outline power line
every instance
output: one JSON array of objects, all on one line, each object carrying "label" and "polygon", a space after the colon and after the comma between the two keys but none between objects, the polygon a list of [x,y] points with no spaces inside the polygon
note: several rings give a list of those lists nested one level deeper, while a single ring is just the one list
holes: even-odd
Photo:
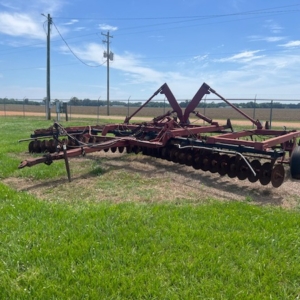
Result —
[{"label": "power line", "polygon": [[[242,19],[246,20],[258,18],[264,16],[267,12],[269,16],[292,12],[297,12],[300,10],[287,10],[285,11],[277,11],[263,12],[253,11],[241,13],[229,14],[220,15],[216,15],[193,17],[189,17],[189,20],[185,20],[169,22],[160,23],[144,25],[136,25],[132,27],[119,28],[118,31],[134,30],[143,28],[156,27],[164,25],[169,25],[183,23],[187,23],[206,20],[220,18],[220,17],[229,16],[253,15],[257,15],[247,18]],[[122,33],[116,33],[115,36],[121,36],[133,34],[141,34],[147,32],[151,32],[159,30],[163,30],[178,29],[190,27],[200,26],[207,25],[224,23],[240,21],[242,20],[239,17],[238,19],[228,20],[217,22],[203,23],[186,25],[182,26],[170,27],[158,28],[149,30],[137,31]],[[168,19],[167,17],[163,19]]]},{"label": "power line", "polygon": [[[120,28],[117,30],[121,31],[151,27],[155,27],[163,25],[170,25],[175,24],[192,22],[213,19],[221,18],[226,17],[231,17],[249,15],[257,15],[262,16],[266,14],[270,15],[274,15],[293,12],[297,12],[300,10],[273,10],[275,9],[289,7],[299,6],[300,4],[291,5],[271,8],[266,9],[254,10],[237,13],[224,14],[214,15],[190,16],[186,17],[152,17],[146,18],[148,17],[142,18],[102,18],[102,20],[128,20],[126,21],[135,20],[157,20],[161,19],[165,20],[172,19],[185,19],[183,20],[168,22],[153,24],[135,26],[131,27]],[[190,25],[164,28],[160,28],[160,30],[166,30],[184,28],[188,27],[197,26],[194,24]],[[119,36],[123,35],[132,34],[137,34],[147,32],[156,31],[154,30],[149,30],[147,31],[139,31],[131,33],[114,34]],[[215,23],[199,24],[200,25],[207,25],[221,23],[240,21],[242,19],[238,18],[233,20],[219,22]],[[73,17],[67,19],[90,20],[97,20],[97,18],[77,18]],[[56,19],[62,19],[64,18],[56,17]],[[245,18],[248,19],[252,19],[257,17],[253,17],[251,18]]]},{"label": "power line", "polygon": [[[248,11],[236,13],[222,14],[211,15],[193,16],[188,16],[166,17],[146,17],[142,18],[138,17],[130,18],[100,18],[103,20],[125,20],[129,21],[134,20],[157,20],[161,19],[165,20],[172,19],[184,19],[184,20],[168,22],[154,24],[142,25],[130,27],[120,28],[119,31],[144,28],[164,25],[168,25],[182,23],[192,22],[211,19],[234,16],[253,15],[264,15],[266,14],[273,15],[292,12],[297,12],[300,10],[273,10],[276,9],[291,7],[300,6],[300,4],[295,4],[293,5],[289,5],[270,8],[255,10]],[[166,30],[184,28],[188,27],[195,26],[195,24],[189,25],[178,27],[173,27],[163,28],[159,30]],[[78,18],[74,17],[67,19],[90,20],[98,20],[98,18]],[[136,34],[153,31],[155,30],[149,30],[147,31],[141,31],[130,33],[129,34]],[[240,19],[218,22],[217,23],[240,21]],[[119,36],[123,35],[127,35],[127,33],[119,34],[114,34]],[[60,17],[56,17],[56,19],[65,19]],[[207,23],[210,24],[217,24],[215,23]],[[208,25],[206,24],[198,24],[201,25]],[[252,19],[251,17],[246,19]]]},{"label": "power line", "polygon": [[[150,19],[148,20],[155,19],[176,19],[180,18],[191,19],[193,20],[187,20],[172,22],[167,22],[163,23],[146,25],[123,28],[118,29],[122,31],[133,29],[137,29],[158,26],[164,25],[175,24],[181,22],[192,22],[207,19],[217,18],[227,16],[236,16],[246,14],[260,14],[261,11],[270,10],[270,9],[265,9],[261,10],[249,11],[245,12],[232,14],[214,15],[201,16],[179,17],[165,17],[135,18],[111,18],[118,20],[136,20],[140,19],[145,20]],[[231,20],[214,23],[198,24],[199,25],[194,24],[183,26],[160,28],[160,30],[164,30],[177,29],[189,27],[217,24],[223,23],[230,22],[240,21],[240,19],[234,19],[236,20]],[[11,48],[7,53],[7,50],[0,51],[1,54],[9,54],[14,52],[23,51],[22,49],[24,48],[42,45],[45,43],[36,43],[33,44],[17,47],[11,50]],[[141,34],[147,32],[152,32],[158,29],[148,30],[123,33],[114,35],[118,36],[134,34]],[[68,40],[75,39],[88,36],[97,35],[97,32],[88,34],[80,35],[73,37],[69,37]],[[266,12],[272,14],[276,13],[276,14],[280,13],[295,12],[299,10],[288,10],[286,11],[276,11]],[[75,57],[76,55],[71,49],[69,45],[67,45],[66,41],[59,32],[57,28],[56,28],[61,38],[66,44],[70,51],[71,51]],[[271,9],[288,7],[299,6],[300,4],[294,4],[296,5],[291,5],[272,8]],[[93,18],[77,18],[85,20],[90,20]],[[52,43],[60,41],[53,39]],[[56,17],[55,19],[64,19],[62,18]],[[93,66],[87,65],[93,68],[97,66]],[[44,21],[43,28],[46,24]],[[251,18],[246,19],[252,19],[256,17]],[[88,65],[87,64],[83,62],[82,63]]]},{"label": "power line", "polygon": [[[42,69],[43,71],[45,68],[45,66],[37,66],[33,67],[29,67],[19,68],[5,69],[1,69],[1,73],[2,72],[12,71],[25,70]],[[53,65],[52,63],[51,68],[52,69],[57,67],[61,67],[71,65],[76,65],[79,63],[75,62],[77,63],[71,63],[61,64]]]},{"label": "power line", "polygon": [[[72,54],[82,63],[87,66],[92,67],[98,67],[106,63],[104,62],[99,65],[95,65],[95,66],[87,64],[78,57],[67,43],[66,39],[63,38],[57,27],[53,22],[54,25],[56,29],[60,36],[61,40],[63,40],[66,45]],[[41,45],[44,45],[44,43],[36,43],[31,45],[21,46],[16,49],[10,50],[16,52],[21,51],[25,51],[22,49],[29,47]],[[90,33],[92,34],[87,34],[68,38],[68,40],[94,35],[97,35],[97,33]],[[149,31],[144,31],[128,33],[118,34],[116,35],[118,36],[122,35],[135,34],[153,31],[154,30],[147,30]],[[183,26],[179,27],[178,26],[176,27],[170,28],[165,28],[167,30],[174,29],[182,28],[185,27],[189,27],[187,26]],[[189,26],[198,26],[208,25],[208,23],[205,24],[201,23],[203,24],[196,25],[194,24]],[[238,21],[236,20],[231,20],[227,21],[219,22],[217,23],[231,22]],[[283,7],[299,6],[300,4],[296,5],[284,6]],[[150,26],[152,27],[156,24],[152,25],[147,25],[144,27],[148,27]],[[119,29],[122,30],[127,30],[130,28],[122,28],[124,29]],[[52,42],[57,42],[60,40],[52,40]],[[3,53],[3,52],[0,54],[10,54],[9,52]],[[142,27],[140,26],[138,27],[133,27],[134,29]],[[168,17],[171,18],[181,18],[179,17]],[[277,51],[275,50],[264,50],[267,51]],[[212,55],[219,55],[217,54],[209,54]],[[46,23],[45,22],[43,27],[44,27]],[[218,16],[222,16],[220,15],[215,15]],[[227,15],[231,15],[233,14],[229,14]],[[190,21],[194,21],[196,20],[192,20]],[[163,28],[159,30],[163,30]],[[166,24],[168,23],[163,23]],[[277,50],[280,51],[282,50]],[[219,54],[220,55],[223,53]]]},{"label": "power line", "polygon": [[246,11],[238,13],[221,14],[209,15],[184,16],[176,16],[150,17],[98,17],[90,18],[92,17],[87,18],[81,17],[57,17],[54,19],[70,20],[74,19],[83,20],[100,20],[98,19],[105,20],[123,20],[127,21],[136,20],[155,20],[164,19],[162,20],[169,19],[188,19],[193,18],[191,19],[198,18],[213,18],[229,16],[236,15],[241,15],[246,14],[263,12],[268,13],[267,11],[269,10],[280,9],[284,8],[300,6],[300,4],[295,4],[291,5],[279,6],[275,7],[262,9]]},{"label": "power line", "polygon": [[[192,27],[207,25],[216,24],[228,23],[232,22],[241,21],[240,17],[239,19],[227,20],[215,22],[205,23],[193,24],[181,26],[171,27],[159,28],[159,30],[165,30],[178,29]],[[177,22],[163,23],[147,25],[137,26],[124,28],[120,28],[119,31],[144,28],[157,26],[164,25],[183,23],[184,21],[180,22]],[[122,36],[132,34],[136,35],[137,34],[141,34],[147,32],[152,32],[158,30],[158,28],[156,29],[147,30],[139,31],[135,31],[128,33],[115,34],[115,36]],[[251,17],[242,19],[243,21],[262,17],[261,13],[258,17],[256,16]],[[275,13],[271,12],[269,16],[277,15],[282,13],[277,12]],[[200,21],[200,19],[193,19],[195,20],[191,20],[188,22],[195,21]]]},{"label": "power line", "polygon": [[99,67],[106,63],[105,61],[104,63],[97,65],[90,65],[86,63],[78,57],[70,47],[66,41],[61,34],[56,25],[54,22],[52,22],[57,31],[61,38],[64,42],[68,48],[70,52],[74,55],[74,57],[78,59],[80,62],[89,67]]},{"label": "power line", "polygon": [[[43,46],[46,44],[43,42],[39,43],[35,43],[27,45],[17,46],[19,47],[14,47],[14,49],[4,50],[0,51],[0,54],[10,54],[16,52],[24,51],[24,48],[26,48],[38,46]],[[79,35],[74,37],[70,37],[66,40],[77,39],[83,37],[95,35],[97,35],[97,33],[95,32],[93,33],[83,35]],[[60,42],[61,40],[61,38],[57,39],[52,39],[51,42],[52,44],[56,42]],[[33,49],[29,49],[30,52]],[[39,48],[34,48],[37,49],[41,49]]]}]

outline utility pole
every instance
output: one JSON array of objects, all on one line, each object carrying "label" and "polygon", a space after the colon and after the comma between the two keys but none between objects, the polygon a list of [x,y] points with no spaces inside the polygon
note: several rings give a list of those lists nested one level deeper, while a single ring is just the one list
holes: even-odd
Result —
[{"label": "utility pole", "polygon": [[47,76],[46,80],[47,94],[45,106],[46,106],[46,118],[47,120],[51,120],[51,116],[50,103],[51,99],[50,92],[50,33],[52,21],[52,19],[49,13],[46,17],[44,14],[41,14],[47,18],[47,60]]},{"label": "utility pole", "polygon": [[102,33],[100,34],[106,37],[106,38],[107,39],[102,41],[107,44],[107,51],[104,51],[104,58],[107,58],[107,116],[109,116],[110,115],[109,110],[109,104],[110,106],[109,97],[109,63],[110,59],[112,62],[114,54],[109,50],[110,41],[108,40],[111,38],[113,38],[113,36],[110,36],[108,30],[107,34]]},{"label": "utility pole", "polygon": [[51,99],[50,94],[50,26],[52,22],[52,20],[50,16],[50,14],[48,14],[48,20],[47,39],[47,120],[51,120],[51,116],[50,103]]}]

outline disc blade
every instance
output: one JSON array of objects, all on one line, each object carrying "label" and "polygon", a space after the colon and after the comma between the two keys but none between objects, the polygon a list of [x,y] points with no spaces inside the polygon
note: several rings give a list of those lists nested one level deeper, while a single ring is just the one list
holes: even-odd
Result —
[{"label": "disc blade", "polygon": [[272,166],[270,162],[267,162],[262,165],[259,176],[259,180],[262,185],[266,185],[270,183],[271,179]]},{"label": "disc blade", "polygon": [[257,182],[259,179],[259,175],[261,167],[261,165],[260,161],[256,159],[256,160],[251,161],[250,166],[251,164],[252,169],[255,171],[256,175],[255,176],[251,170],[249,170],[248,176],[248,180],[253,183]]},{"label": "disc blade", "polygon": [[221,155],[220,158],[218,167],[218,171],[219,175],[223,176],[227,174],[229,165],[229,161],[230,157],[229,156],[225,154],[226,155]]},{"label": "disc blade", "polygon": [[282,164],[277,164],[273,169],[271,175],[271,182],[273,187],[277,188],[282,185],[283,181],[284,183],[285,174],[285,170]]},{"label": "disc blade", "polygon": [[234,157],[230,157],[228,164],[228,170],[227,174],[229,178],[233,178],[237,176],[237,161],[236,156],[232,156]]}]

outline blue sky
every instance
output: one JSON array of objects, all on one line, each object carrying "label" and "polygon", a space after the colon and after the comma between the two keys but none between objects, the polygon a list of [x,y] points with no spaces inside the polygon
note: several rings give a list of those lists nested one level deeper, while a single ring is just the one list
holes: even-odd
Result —
[{"label": "blue sky", "polygon": [[114,54],[114,59],[110,64],[110,100],[128,99],[147,99],[166,81],[177,99],[191,99],[204,81],[226,98],[243,98],[300,99],[300,2],[295,0],[274,0],[270,1],[254,0],[116,0],[105,1],[97,0],[0,0],[0,97],[40,99],[46,97],[46,17],[40,14],[50,14],[53,20],[51,28],[51,99],[68,99],[72,97],[106,100],[107,67],[103,53],[106,49],[101,33],[110,32],[111,38],[110,49]]}]

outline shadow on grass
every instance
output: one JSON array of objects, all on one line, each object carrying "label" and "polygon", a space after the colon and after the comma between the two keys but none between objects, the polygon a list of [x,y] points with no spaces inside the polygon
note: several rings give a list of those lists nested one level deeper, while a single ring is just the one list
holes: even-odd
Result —
[{"label": "shadow on grass", "polygon": [[[77,163],[71,158],[70,163],[73,184],[82,184],[81,180],[87,180],[102,176],[106,173],[122,170],[131,173],[138,174],[146,178],[158,178],[163,181],[164,179],[174,181],[178,186],[183,185],[200,195],[205,190],[205,197],[209,197],[217,199],[234,200],[253,202],[260,205],[269,205],[282,206],[286,198],[294,195],[288,194],[286,188],[282,190],[273,188],[270,183],[268,186],[263,186],[258,182],[253,184],[246,180],[242,182],[236,178],[232,179],[226,176],[221,177],[218,173],[214,174],[200,170],[196,170],[191,167],[147,156],[131,154],[127,155],[116,153],[109,153],[102,157],[97,154],[88,156],[84,158],[76,158],[79,159],[87,159],[94,162],[94,169],[83,174],[72,174],[72,164]],[[28,185],[18,190],[25,191],[36,190],[44,188],[55,188],[68,183],[67,172],[65,178],[62,178]]]},{"label": "shadow on grass", "polygon": [[[247,180],[241,181],[236,178],[232,179],[227,176],[220,176],[218,173],[214,174],[200,170],[196,170],[191,167],[147,156],[141,155],[135,156],[130,155],[116,158],[114,157],[106,157],[102,163],[109,167],[110,170],[124,170],[140,174],[145,177],[153,177],[170,178],[178,181],[178,185],[184,185],[196,191],[200,191],[200,187],[203,186],[209,191],[209,189],[219,191],[211,194],[211,198],[218,198],[218,194],[222,198],[228,200],[241,200],[249,202],[253,202],[262,205],[271,205],[282,206],[286,194],[277,189],[273,188],[270,183],[268,186],[262,186],[259,182],[255,183],[251,183]],[[132,162],[137,162],[148,167],[138,167]],[[90,159],[94,159],[92,156]]]}]

